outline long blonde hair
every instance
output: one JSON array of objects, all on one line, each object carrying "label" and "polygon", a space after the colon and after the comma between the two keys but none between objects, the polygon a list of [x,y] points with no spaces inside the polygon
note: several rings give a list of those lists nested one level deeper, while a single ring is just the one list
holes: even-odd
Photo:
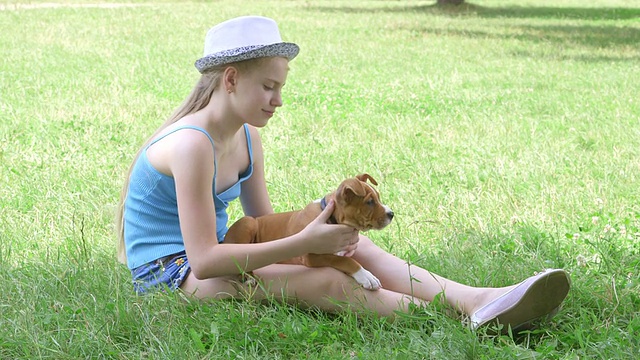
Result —
[{"label": "long blonde hair", "polygon": [[138,151],[131,165],[130,166],[121,191],[120,198],[116,213],[115,228],[118,237],[117,252],[117,258],[121,263],[126,264],[126,249],[124,241],[124,205],[128,192],[130,176],[134,165],[143,149],[157,136],[170,125],[186,116],[194,113],[202,109],[208,105],[215,90],[219,87],[223,75],[226,69],[230,67],[236,68],[239,73],[248,72],[252,69],[257,68],[265,58],[257,58],[234,63],[226,64],[213,68],[202,75],[189,95],[185,100],[174,112],[145,142]]}]

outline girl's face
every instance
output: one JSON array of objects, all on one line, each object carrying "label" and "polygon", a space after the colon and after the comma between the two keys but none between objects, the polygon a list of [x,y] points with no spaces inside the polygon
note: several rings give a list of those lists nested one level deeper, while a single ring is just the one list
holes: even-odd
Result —
[{"label": "girl's face", "polygon": [[239,115],[245,122],[257,127],[263,127],[274,114],[277,108],[283,104],[281,91],[285,83],[288,72],[288,60],[285,58],[275,57],[265,59],[258,64],[255,68],[238,74],[235,101],[237,106],[236,109]]}]

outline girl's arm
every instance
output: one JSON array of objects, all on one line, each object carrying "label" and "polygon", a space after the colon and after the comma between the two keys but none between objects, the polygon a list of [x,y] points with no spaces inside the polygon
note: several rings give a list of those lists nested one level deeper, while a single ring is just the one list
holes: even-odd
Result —
[{"label": "girl's arm", "polygon": [[[176,136],[171,157],[168,161],[171,173],[175,179],[180,224],[186,251],[194,276],[199,279],[238,274],[242,271],[251,271],[261,267],[308,253],[332,253],[352,249],[358,232],[347,226],[325,224],[334,208],[330,204],[318,218],[299,233],[276,241],[256,244],[218,244],[216,233],[216,219],[212,191],[214,157],[209,139],[202,133],[193,133],[185,139],[179,139],[186,131]],[[254,211],[265,211],[255,206]],[[258,173],[264,173],[261,168]]]},{"label": "girl's arm", "polygon": [[252,176],[242,184],[241,194],[240,199],[245,215],[255,217],[267,214],[273,213],[273,209],[269,197],[266,185],[264,170],[264,162],[263,149],[260,135],[256,128],[249,126],[249,130],[251,138],[251,142],[253,153],[254,167]]}]

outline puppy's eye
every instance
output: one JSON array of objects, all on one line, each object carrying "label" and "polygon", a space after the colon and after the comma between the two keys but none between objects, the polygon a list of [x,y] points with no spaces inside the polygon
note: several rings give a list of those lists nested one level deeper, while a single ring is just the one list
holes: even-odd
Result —
[{"label": "puppy's eye", "polygon": [[369,206],[373,206],[375,205],[375,201],[374,199],[370,199],[365,203]]}]

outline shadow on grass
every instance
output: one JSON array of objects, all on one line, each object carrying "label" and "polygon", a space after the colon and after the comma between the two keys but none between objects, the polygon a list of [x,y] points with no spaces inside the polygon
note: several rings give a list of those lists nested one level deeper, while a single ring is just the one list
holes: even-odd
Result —
[{"label": "shadow on grass", "polygon": [[[565,51],[552,53],[547,55],[557,59],[571,59],[579,61],[596,62],[627,61],[637,61],[640,57],[637,46],[640,42],[640,29],[611,26],[576,25],[512,25],[505,31],[509,33],[479,30],[445,29],[435,29],[428,26],[420,27],[404,28],[409,31],[440,36],[450,36],[474,39],[503,39],[508,38],[532,44],[557,44],[564,50],[583,50],[581,54],[571,54]],[[513,55],[524,57],[541,57],[542,55],[532,50],[515,51]],[[598,50],[598,54],[592,52]]]},{"label": "shadow on grass", "polygon": [[[455,36],[475,39],[510,38],[533,43],[548,43],[557,44],[569,49],[581,47],[608,51],[607,55],[572,55],[570,58],[581,61],[596,61],[637,60],[640,56],[636,48],[640,41],[640,28],[609,23],[600,25],[572,23],[560,24],[556,22],[546,25],[514,23],[504,24],[500,30],[496,24],[496,31],[458,28],[450,27],[445,29],[435,28],[425,21],[422,26],[396,28],[413,32],[443,36]],[[314,11],[325,12],[339,12],[359,14],[406,13],[420,13],[458,17],[473,17],[495,19],[510,19],[591,20],[617,20],[640,19],[640,8],[606,8],[518,7],[488,7],[467,3],[459,6],[423,5],[419,6],[398,6],[382,8],[330,7],[319,6],[307,8]],[[521,53],[517,56],[537,56],[529,53]]]},{"label": "shadow on grass", "polygon": [[619,20],[640,19],[640,8],[610,7],[587,7],[583,8],[573,7],[525,7],[519,6],[487,7],[470,3],[459,5],[438,5],[434,3],[429,5],[406,6],[401,4],[393,7],[379,8],[320,6],[310,7],[310,9],[327,12],[364,13],[417,13],[421,12],[454,16],[475,16],[485,18],[526,18],[559,19],[604,20]]},{"label": "shadow on grass", "polygon": [[406,7],[400,11],[409,12],[432,12],[438,14],[446,14],[457,16],[471,15],[486,18],[516,18],[565,19],[598,20],[624,20],[640,18],[640,8],[606,7],[581,8],[575,7],[527,7],[517,6],[495,7],[488,7],[467,3],[459,6],[447,6],[429,5]]}]

